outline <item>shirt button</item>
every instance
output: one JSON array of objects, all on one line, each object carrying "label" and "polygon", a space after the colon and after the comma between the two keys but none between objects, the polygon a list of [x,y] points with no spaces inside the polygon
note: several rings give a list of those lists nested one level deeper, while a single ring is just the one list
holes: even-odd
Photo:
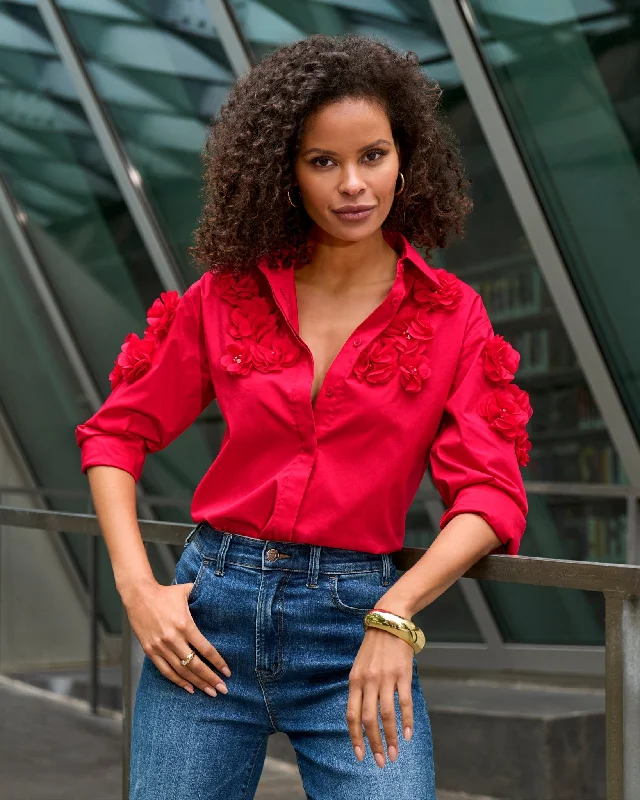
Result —
[{"label": "shirt button", "polygon": [[394,299],[393,297],[392,303],[395,307],[396,306],[398,305],[400,301],[399,298],[395,297]]},{"label": "shirt button", "polygon": [[361,342],[362,341],[360,337],[356,337],[353,341],[353,345],[356,347],[360,346]]},{"label": "shirt button", "polygon": [[330,385],[328,388],[327,386],[326,393],[329,397],[330,396],[332,395],[334,390],[333,389]]}]

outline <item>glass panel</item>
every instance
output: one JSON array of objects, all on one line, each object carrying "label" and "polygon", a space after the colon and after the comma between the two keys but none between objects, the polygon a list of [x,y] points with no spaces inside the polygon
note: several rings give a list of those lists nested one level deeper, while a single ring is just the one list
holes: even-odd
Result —
[{"label": "glass panel", "polygon": [[[602,562],[626,563],[627,511],[626,500],[614,498],[585,498],[529,494],[530,508],[527,531],[522,541],[521,555]],[[481,585],[499,624],[506,641],[536,644],[557,644],[604,645],[604,601],[602,593],[480,581]]]},{"label": "glass panel", "polygon": [[[0,216],[0,341],[12,345],[0,347],[0,402],[18,436],[22,450],[39,485],[68,489],[87,490],[86,481],[78,467],[78,452],[74,439],[76,420],[90,416],[89,404],[57,345],[57,338],[48,323],[46,312],[35,296],[29,283],[25,267],[21,262]],[[99,609],[106,628],[111,632],[120,630],[120,604],[104,542],[100,539],[99,554]],[[86,587],[89,536],[77,534],[64,534],[66,544]],[[77,513],[87,513],[89,500],[57,497],[49,505],[55,510]]]},{"label": "glass panel", "polygon": [[199,276],[187,253],[200,212],[201,161],[200,154],[205,138],[206,126],[226,96],[234,75],[211,19],[206,0],[188,3],[160,3],[149,0],[112,4],[108,12],[92,1],[62,0],[59,4],[66,23],[85,59],[85,65],[131,160],[139,172],[162,228],[166,232],[188,285]]},{"label": "glass panel", "polygon": [[640,54],[640,8],[637,3],[619,3],[602,0],[559,0],[553,3],[528,2],[510,3],[503,0],[472,0],[471,4],[481,27],[482,50],[499,94],[591,324],[635,428],[640,435],[640,350],[637,346],[637,309],[640,302],[640,277],[637,270],[640,230],[637,222],[640,217],[640,84],[637,77]]},{"label": "glass panel", "polygon": [[[565,331],[561,312],[555,307],[493,159],[432,12],[426,2],[323,3],[284,4],[275,0],[247,3],[237,0],[233,6],[255,53],[262,55],[285,41],[294,41],[316,32],[335,34],[357,32],[386,38],[396,49],[411,49],[420,56],[424,69],[444,89],[443,102],[450,122],[460,142],[463,158],[473,186],[474,210],[468,219],[466,235],[435,255],[431,263],[454,272],[480,292],[497,333],[503,335],[522,355],[515,382],[529,393],[534,413],[528,428],[533,445],[528,467],[522,472],[526,480],[569,481],[584,483],[628,483],[627,478]],[[554,590],[531,590],[506,584],[486,590],[494,611],[509,641],[544,641],[544,620],[555,618],[555,627],[550,627],[549,640],[573,644],[597,641],[601,631],[599,609],[579,599],[568,603]],[[573,498],[531,496],[529,526],[520,552],[552,557],[559,552],[580,552],[582,558],[592,558],[595,550],[576,546],[576,514],[591,515],[586,502],[577,505]],[[546,592],[543,610],[516,615],[523,598],[531,605],[530,598]],[[434,613],[426,629],[438,626],[439,638],[453,628],[454,613],[443,621]],[[604,502],[597,511],[617,530],[619,510]],[[416,533],[409,518],[406,544],[428,540],[428,532]],[[602,207],[601,194],[593,183],[579,190]],[[610,553],[624,552],[624,540],[610,538]],[[531,70],[527,84],[532,91],[538,76]],[[494,57],[508,58],[504,48],[495,50]],[[554,95],[545,83],[545,104]],[[611,238],[603,234],[598,253]],[[469,630],[476,628],[468,611]],[[605,291],[603,278],[597,292]],[[602,209],[603,223],[609,212]],[[612,271],[601,269],[601,277]],[[636,263],[627,256],[625,264]],[[563,164],[570,163],[565,152]],[[624,217],[628,211],[615,210]],[[562,57],[562,46],[555,53]]]},{"label": "glass panel", "polygon": [[[0,99],[4,100],[2,117],[6,135],[0,136],[0,168],[25,216],[25,224],[51,288],[81,350],[91,375],[104,398],[111,390],[108,377],[126,334],[133,330],[141,336],[146,325],[146,310],[163,289],[88,123],[67,72],[58,57],[36,8],[0,2],[0,28],[12,34],[0,40]],[[216,404],[203,414],[203,431],[198,421],[166,449],[149,457],[142,484],[153,493],[179,497],[191,493],[213,459],[211,445],[218,442],[221,435],[212,435],[222,426]],[[188,504],[179,508],[157,507],[158,518],[190,522]],[[78,451],[72,436],[70,446],[75,448],[73,470],[77,471]],[[62,486],[64,476],[59,471],[54,485]],[[77,423],[85,420],[90,414],[76,416]]]}]

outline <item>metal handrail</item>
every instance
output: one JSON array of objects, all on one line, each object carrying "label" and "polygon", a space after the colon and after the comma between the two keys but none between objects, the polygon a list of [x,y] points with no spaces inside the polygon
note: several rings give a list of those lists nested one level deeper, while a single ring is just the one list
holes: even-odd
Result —
[{"label": "metal handrail", "polygon": [[[463,575],[467,578],[602,592],[605,599],[605,663],[606,800],[636,800],[640,795],[640,649],[640,567],[635,566],[504,555],[490,555],[481,559]],[[101,530],[96,516],[0,506],[0,525],[101,536]],[[123,752],[123,799],[128,800],[131,726],[134,695],[131,662],[132,633],[126,611],[122,607]],[[192,524],[138,520],[143,541],[183,545],[186,531],[193,529]],[[415,564],[426,551],[422,548],[407,547],[391,555],[398,570],[406,570]],[[90,570],[92,602],[92,626],[96,626],[96,571]],[[96,657],[92,647],[91,658]]]}]

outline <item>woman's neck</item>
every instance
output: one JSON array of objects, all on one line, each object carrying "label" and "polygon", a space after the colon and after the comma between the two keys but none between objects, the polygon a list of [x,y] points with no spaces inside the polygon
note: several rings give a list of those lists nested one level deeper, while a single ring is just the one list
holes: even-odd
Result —
[{"label": "woman's neck", "polygon": [[313,247],[310,263],[296,270],[296,277],[301,277],[304,282],[317,284],[336,289],[360,285],[365,285],[392,280],[395,276],[398,257],[398,253],[385,241],[380,228],[375,233],[365,239],[354,242],[347,241],[328,236],[325,232],[312,232],[309,236],[309,241]]}]

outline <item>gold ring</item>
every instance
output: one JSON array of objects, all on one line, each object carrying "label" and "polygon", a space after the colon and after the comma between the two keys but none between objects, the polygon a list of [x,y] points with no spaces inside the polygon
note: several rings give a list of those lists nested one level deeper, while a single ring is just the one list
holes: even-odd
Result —
[{"label": "gold ring", "polygon": [[192,651],[185,659],[181,659],[180,663],[184,666],[188,666],[188,665],[195,655],[196,654]]}]

